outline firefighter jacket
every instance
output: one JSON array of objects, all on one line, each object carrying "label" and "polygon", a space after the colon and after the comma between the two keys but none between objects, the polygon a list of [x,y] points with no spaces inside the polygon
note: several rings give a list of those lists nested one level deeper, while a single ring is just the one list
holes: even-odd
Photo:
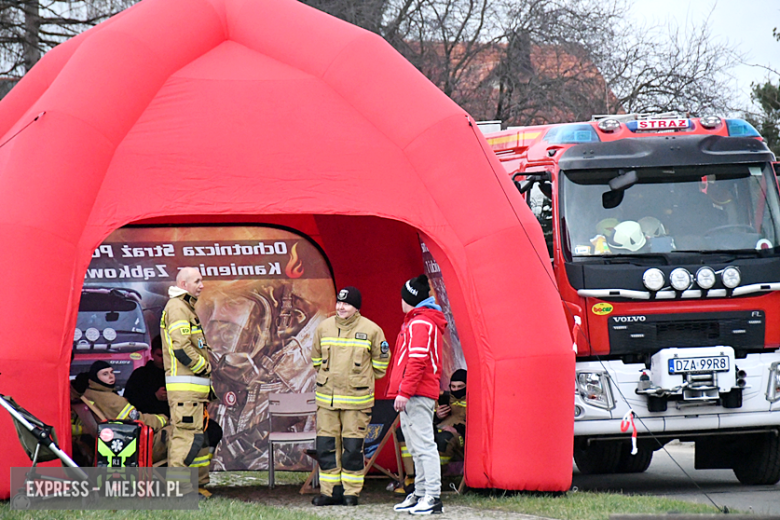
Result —
[{"label": "firefighter jacket", "polygon": [[465,426],[466,418],[466,401],[465,397],[462,399],[458,399],[450,394],[449,397],[449,405],[452,413],[443,419],[439,420],[435,417],[434,419],[439,427],[446,426],[456,427],[459,431],[461,430],[456,426],[460,425]]},{"label": "firefighter jacket", "polygon": [[163,340],[163,357],[165,369],[165,379],[169,402],[180,401],[208,401],[211,391],[211,378],[210,349],[207,343],[198,317],[194,309],[197,299],[178,287],[169,287],[170,298],[163,312],[161,322],[161,333]]},{"label": "firefighter jacket", "polygon": [[152,428],[154,432],[159,432],[168,422],[166,415],[156,414],[145,414],[140,412],[123,397],[118,395],[115,391],[91,380],[87,389],[83,396],[90,401],[108,420],[127,420],[140,421]]},{"label": "firefighter jacket", "polygon": [[426,300],[406,314],[395,345],[393,366],[386,396],[393,398],[398,395],[408,398],[418,396],[438,399],[441,374],[441,359],[442,335],[447,325],[447,321],[439,306],[432,303],[433,299],[429,297],[430,303]]},{"label": "firefighter jacket", "polygon": [[345,320],[337,316],[330,317],[321,323],[315,331],[312,349],[312,362],[317,373],[315,393],[317,405],[327,409],[363,410],[373,408],[375,380],[384,377],[390,361],[389,347],[381,328],[373,322],[357,313]]}]

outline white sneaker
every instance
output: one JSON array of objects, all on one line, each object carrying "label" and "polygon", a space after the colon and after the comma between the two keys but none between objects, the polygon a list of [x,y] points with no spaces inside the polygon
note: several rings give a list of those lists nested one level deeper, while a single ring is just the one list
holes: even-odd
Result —
[{"label": "white sneaker", "polygon": [[393,508],[395,512],[405,512],[411,510],[418,502],[423,497],[419,497],[413,493],[411,493],[400,503],[396,504]]},{"label": "white sneaker", "polygon": [[433,497],[426,494],[423,498],[419,499],[417,503],[413,508],[409,509],[409,513],[413,515],[443,514],[443,505],[441,499],[438,497]]}]

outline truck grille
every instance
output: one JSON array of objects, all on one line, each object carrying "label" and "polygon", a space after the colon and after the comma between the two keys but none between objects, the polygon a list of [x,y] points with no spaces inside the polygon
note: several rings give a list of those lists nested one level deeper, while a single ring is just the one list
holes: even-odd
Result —
[{"label": "truck grille", "polygon": [[647,354],[651,355],[661,349],[673,347],[730,346],[736,350],[743,349],[760,349],[764,347],[765,325],[765,316],[763,311],[740,311],[734,312],[683,314],[656,314],[625,316],[611,316],[607,319],[611,354]]},{"label": "truck grille", "polygon": [[705,345],[713,340],[717,340],[721,336],[720,329],[720,323],[716,321],[706,320],[701,321],[680,322],[666,321],[660,321],[656,323],[656,331],[657,341],[661,343],[675,343],[679,346],[700,346]]}]

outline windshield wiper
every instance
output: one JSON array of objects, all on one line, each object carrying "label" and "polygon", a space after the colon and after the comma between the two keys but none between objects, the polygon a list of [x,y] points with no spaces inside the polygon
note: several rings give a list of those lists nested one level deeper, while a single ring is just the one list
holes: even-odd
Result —
[{"label": "windshield wiper", "polygon": [[646,253],[644,254],[630,254],[608,255],[597,255],[577,258],[581,260],[594,261],[606,264],[623,264],[646,265],[671,265],[668,253]]}]

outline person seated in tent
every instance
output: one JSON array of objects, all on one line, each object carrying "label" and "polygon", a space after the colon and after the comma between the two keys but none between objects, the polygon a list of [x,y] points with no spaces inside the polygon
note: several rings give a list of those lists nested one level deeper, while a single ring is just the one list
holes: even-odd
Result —
[{"label": "person seated in tent", "polygon": [[81,466],[92,466],[94,455],[94,437],[85,432],[84,424],[79,416],[73,408],[74,404],[80,404],[82,396],[88,387],[89,375],[87,372],[81,372],[70,381],[71,424],[72,444],[72,457],[75,462]]},{"label": "person seated in tent", "polygon": [[152,339],[151,352],[152,359],[144,366],[134,370],[127,381],[123,395],[139,412],[153,414],[162,414],[170,417],[170,411],[165,383],[165,370],[163,361],[161,336],[157,335]]},{"label": "person seated in tent", "polygon": [[451,376],[448,393],[443,393],[439,401],[439,405],[434,416],[435,440],[439,453],[442,466],[449,463],[463,461],[464,456],[466,413],[466,387],[467,371],[463,369],[458,369]]},{"label": "person seated in tent", "polygon": [[152,428],[154,432],[153,451],[153,461],[157,462],[166,458],[167,454],[166,442],[170,432],[170,426],[168,426],[168,417],[162,414],[153,414],[141,413],[123,397],[117,394],[115,390],[115,383],[116,379],[113,369],[110,364],[102,360],[97,360],[90,366],[88,386],[83,396],[109,420],[128,420],[139,421]]}]

